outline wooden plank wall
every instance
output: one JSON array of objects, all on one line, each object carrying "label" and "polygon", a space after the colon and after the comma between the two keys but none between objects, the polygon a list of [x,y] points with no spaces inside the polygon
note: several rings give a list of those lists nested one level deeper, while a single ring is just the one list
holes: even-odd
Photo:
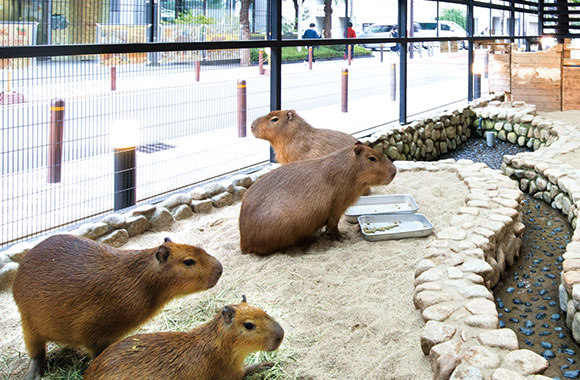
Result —
[{"label": "wooden plank wall", "polygon": [[562,104],[561,87],[562,83],[562,57],[563,45],[557,45],[545,51],[531,52],[518,52],[512,48],[511,61],[511,88],[513,101],[522,101],[536,105],[538,110],[543,111],[557,111],[561,110]]},{"label": "wooden plank wall", "polygon": [[572,58],[572,50],[580,51],[579,47],[571,45],[569,40],[567,40],[564,45],[562,69],[562,111],[571,110],[580,110],[580,60],[576,57]]}]

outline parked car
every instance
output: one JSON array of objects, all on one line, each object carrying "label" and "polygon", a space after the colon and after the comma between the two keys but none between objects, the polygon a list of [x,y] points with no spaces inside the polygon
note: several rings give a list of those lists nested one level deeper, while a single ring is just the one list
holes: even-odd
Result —
[{"label": "parked car", "polygon": [[[378,38],[382,37],[387,38],[391,37],[392,30],[395,24],[373,24],[367,27],[362,34],[359,35],[359,38]],[[372,50],[380,49],[380,43],[370,43],[366,44],[362,43],[364,47]],[[384,49],[389,50],[397,44],[395,43],[391,42],[387,42],[382,44]],[[414,23],[414,33],[416,37],[420,29],[420,25],[418,23]],[[413,44],[414,51],[418,49],[418,44]]]},{"label": "parked car", "polygon": [[[435,21],[421,22],[417,22],[420,28],[415,30],[414,37],[467,37],[467,32],[460,26],[456,23],[451,21],[443,20],[438,21],[440,22]],[[465,41],[459,41],[459,48],[462,49],[466,48]],[[438,24],[439,28],[436,28]]]},{"label": "parked car", "polygon": [[[394,25],[390,24],[374,24],[368,27],[357,37],[362,38],[387,38],[391,37],[391,32]],[[371,50],[380,49],[381,43],[363,43],[362,46],[366,48]],[[384,50],[388,50],[396,45],[396,43],[382,43]]]}]

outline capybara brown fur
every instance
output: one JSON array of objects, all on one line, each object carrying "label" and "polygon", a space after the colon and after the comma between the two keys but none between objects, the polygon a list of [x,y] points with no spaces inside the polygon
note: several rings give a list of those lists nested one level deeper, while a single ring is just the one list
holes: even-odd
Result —
[{"label": "capybara brown fur", "polygon": [[122,340],[110,346],[91,363],[84,376],[84,380],[125,380],[129,379],[150,380],[175,380],[180,379],[203,380],[239,380],[248,375],[271,367],[272,363],[262,363],[244,367],[244,359],[251,353],[257,351],[272,351],[278,348],[284,338],[284,331],[277,322],[262,310],[247,303],[244,296],[242,303],[226,306],[210,321],[188,332],[165,332],[136,335]]},{"label": "capybara brown fur", "polygon": [[158,247],[139,250],[121,250],[86,238],[70,235],[56,235],[48,238],[31,249],[21,262],[13,283],[13,294],[21,315],[24,339],[32,361],[25,380],[39,379],[44,370],[47,341],[85,347],[95,357],[108,346],[118,340],[156,314],[167,302],[176,297],[209,289],[216,284],[222,273],[222,264],[202,249],[194,246],[174,243],[168,238]]},{"label": "capybara brown fur", "polygon": [[345,210],[356,201],[364,187],[391,183],[396,173],[396,168],[390,160],[370,147],[358,143],[320,158],[294,162],[280,167],[265,175],[249,188],[243,197],[239,220],[242,253],[269,254],[282,249],[294,246],[310,238],[325,225],[326,231],[332,238],[341,239],[337,224]]},{"label": "capybara brown fur", "polygon": [[335,130],[314,128],[302,118],[293,110],[281,110],[277,111],[273,111],[266,115],[258,118],[253,121],[251,127],[252,132],[255,137],[269,141],[275,152],[278,163],[282,164],[325,156],[339,149],[349,146],[354,145],[357,140],[349,134]]}]

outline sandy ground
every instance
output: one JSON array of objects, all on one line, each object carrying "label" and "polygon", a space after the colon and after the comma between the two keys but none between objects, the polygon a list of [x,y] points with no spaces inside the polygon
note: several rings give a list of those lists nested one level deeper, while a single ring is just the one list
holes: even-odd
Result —
[{"label": "sandy ground", "polygon": [[[538,112],[538,114],[548,118],[561,121],[573,126],[578,130],[580,130],[580,111],[567,111],[561,112],[555,111],[557,112]],[[553,158],[560,160],[565,163],[569,164],[576,168],[580,169],[580,152],[576,151],[566,153],[557,155]]]},{"label": "sandy ground", "polygon": [[[424,322],[412,303],[414,269],[432,237],[376,242],[363,241],[358,225],[342,220],[339,226],[345,238],[342,242],[335,242],[322,235],[311,245],[264,257],[242,255],[239,249],[238,218],[240,203],[232,206],[176,223],[170,231],[141,235],[131,240],[124,248],[150,247],[160,244],[167,235],[177,242],[201,246],[224,263],[224,273],[216,287],[209,291],[176,300],[159,316],[143,327],[144,331],[171,329],[167,320],[179,319],[183,309],[194,308],[212,298],[219,300],[220,305],[240,302],[242,293],[248,297],[248,301],[263,308],[283,326],[287,334],[279,352],[288,379],[432,379],[432,373],[428,361],[420,349],[419,336]],[[419,206],[419,211],[429,218],[437,230],[447,227],[456,209],[464,204],[467,188],[452,172],[428,172],[400,172],[391,185],[374,189],[373,194],[412,194]],[[22,379],[27,360],[19,325],[19,316],[10,294],[4,292],[0,297],[0,308],[3,312],[0,340],[3,355],[0,359],[0,378]]]}]

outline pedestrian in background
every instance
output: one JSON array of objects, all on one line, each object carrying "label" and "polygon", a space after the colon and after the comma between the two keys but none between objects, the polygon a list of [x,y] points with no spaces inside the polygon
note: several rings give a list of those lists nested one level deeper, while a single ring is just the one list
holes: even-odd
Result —
[{"label": "pedestrian in background", "polygon": [[[302,38],[305,39],[317,39],[322,37],[317,33],[317,32],[315,28],[317,26],[313,23],[310,23],[309,28],[304,33]],[[314,46],[308,46],[308,48],[312,48],[312,62],[315,62],[314,55]]]},{"label": "pedestrian in background", "polygon": [[[399,37],[398,30],[398,26],[396,25],[394,25],[390,33],[392,38],[396,38]],[[398,43],[395,44],[395,45],[391,47],[391,51],[396,52],[400,51],[400,47]]]},{"label": "pedestrian in background", "polygon": [[[349,38],[357,38],[356,33],[352,27],[353,26],[352,22],[348,22],[347,32],[345,37],[348,39]],[[345,51],[343,59],[347,59],[348,51],[348,47],[350,46],[351,53],[351,57],[354,57],[354,45],[350,44],[346,44]]]}]

